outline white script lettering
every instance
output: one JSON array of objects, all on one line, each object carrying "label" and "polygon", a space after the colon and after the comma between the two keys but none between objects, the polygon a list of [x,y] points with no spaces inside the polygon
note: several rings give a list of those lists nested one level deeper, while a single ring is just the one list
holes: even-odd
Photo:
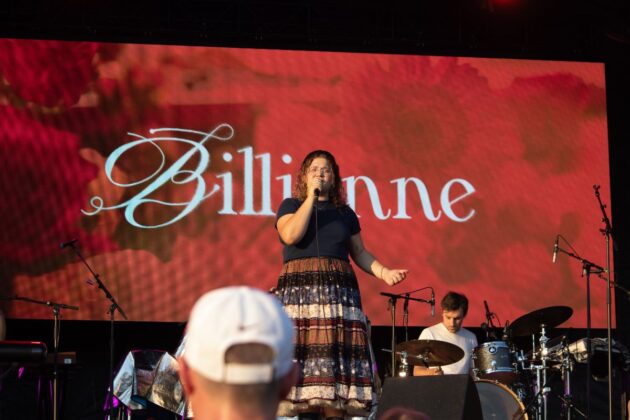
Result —
[{"label": "white script lettering", "polygon": [[[89,202],[91,209],[80,211],[87,216],[96,215],[102,211],[124,209],[124,217],[130,225],[139,228],[161,228],[175,223],[188,215],[204,201],[220,191],[223,196],[219,215],[262,216],[273,217],[275,209],[279,203],[272,203],[272,179],[280,184],[283,198],[291,197],[292,175],[282,174],[272,178],[274,158],[270,153],[255,154],[252,145],[236,150],[236,155],[225,151],[221,157],[225,163],[241,165],[242,181],[242,208],[238,212],[234,207],[234,180],[233,171],[222,172],[215,175],[216,183],[210,187],[202,175],[207,175],[211,162],[211,155],[205,143],[212,140],[224,142],[233,138],[236,130],[229,124],[223,122],[208,132],[176,128],[160,128],[148,130],[153,137],[146,137],[133,133],[127,133],[136,139],[116,148],[106,160],[104,170],[109,183],[121,188],[142,188],[139,192],[126,201],[107,206],[101,196],[93,196]],[[358,175],[344,178],[348,203],[358,214],[356,200],[358,188],[364,188],[368,195],[372,213],[378,220],[397,219],[413,219],[414,213],[408,210],[407,185],[415,186],[424,218],[432,223],[438,221],[442,215],[457,223],[468,222],[475,214],[475,208],[456,211],[452,207],[476,192],[475,187],[468,181],[462,178],[454,178],[445,183],[440,192],[439,208],[434,209],[428,187],[421,179],[414,177],[398,178],[390,181],[396,188],[396,211],[392,216],[392,209],[382,204],[378,187],[368,175]],[[152,173],[142,179],[124,182],[114,179],[113,172],[119,160],[125,155],[135,151],[140,155],[139,147],[148,145],[155,148],[161,158]],[[141,205],[155,205],[179,209],[177,214],[160,223],[146,224],[137,220],[136,211]],[[190,183],[194,188],[188,200],[170,201],[155,198],[155,192],[167,186],[176,187]],[[172,163],[167,165],[166,154],[161,145],[168,142],[173,142],[188,146],[187,150]],[[290,165],[294,159],[286,153],[281,156],[282,165]],[[196,162],[194,169],[184,169],[185,165]],[[235,156],[241,156],[240,162],[235,162]],[[460,191],[464,192],[453,193],[454,186]],[[261,190],[255,191],[255,185]]]}]

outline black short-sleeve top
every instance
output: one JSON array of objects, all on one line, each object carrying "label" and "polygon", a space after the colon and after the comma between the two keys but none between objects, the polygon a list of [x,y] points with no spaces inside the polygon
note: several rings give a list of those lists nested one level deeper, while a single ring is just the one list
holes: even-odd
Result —
[{"label": "black short-sleeve top", "polygon": [[[316,218],[318,229],[319,257],[333,257],[349,261],[350,237],[360,232],[361,228],[357,215],[349,206],[337,207],[329,201],[317,201],[311,215],[306,233],[299,243],[292,245],[284,245],[283,258],[284,262],[299,258],[318,257],[315,230]],[[303,202],[294,198],[288,198],[283,200],[277,212],[276,221],[284,215],[295,213]]]}]

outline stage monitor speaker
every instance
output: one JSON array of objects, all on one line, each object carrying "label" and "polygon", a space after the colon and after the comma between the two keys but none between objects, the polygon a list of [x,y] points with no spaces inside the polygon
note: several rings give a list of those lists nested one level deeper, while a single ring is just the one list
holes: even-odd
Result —
[{"label": "stage monitor speaker", "polygon": [[442,376],[435,376],[396,378],[387,378],[384,384],[382,395],[378,405],[377,418],[381,417],[388,409],[395,407],[402,407],[420,411],[427,415],[433,420],[478,420],[483,418],[479,396],[474,383],[470,375],[446,375]]}]

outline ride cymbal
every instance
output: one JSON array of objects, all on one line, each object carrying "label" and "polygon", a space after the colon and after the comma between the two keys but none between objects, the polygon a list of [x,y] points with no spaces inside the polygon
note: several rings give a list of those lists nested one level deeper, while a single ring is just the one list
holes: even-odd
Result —
[{"label": "ride cymbal", "polygon": [[508,328],[511,337],[525,336],[534,334],[540,332],[541,328],[543,325],[548,328],[553,328],[563,323],[570,318],[573,312],[572,308],[565,306],[553,306],[536,310],[517,318]]}]

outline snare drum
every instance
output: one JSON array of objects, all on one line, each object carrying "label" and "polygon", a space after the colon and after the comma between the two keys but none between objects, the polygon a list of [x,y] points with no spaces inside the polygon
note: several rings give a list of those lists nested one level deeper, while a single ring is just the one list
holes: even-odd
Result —
[{"label": "snare drum", "polygon": [[506,386],[498,382],[486,380],[478,380],[474,382],[479,395],[484,420],[509,419],[516,419],[529,420],[527,413],[524,413],[525,409],[523,404],[516,395]]},{"label": "snare drum", "polygon": [[509,384],[513,383],[517,378],[517,373],[513,355],[507,343],[503,341],[493,341],[484,343],[474,349],[472,358],[473,362],[473,371],[476,377],[482,379],[489,379],[498,381],[502,383]]}]

